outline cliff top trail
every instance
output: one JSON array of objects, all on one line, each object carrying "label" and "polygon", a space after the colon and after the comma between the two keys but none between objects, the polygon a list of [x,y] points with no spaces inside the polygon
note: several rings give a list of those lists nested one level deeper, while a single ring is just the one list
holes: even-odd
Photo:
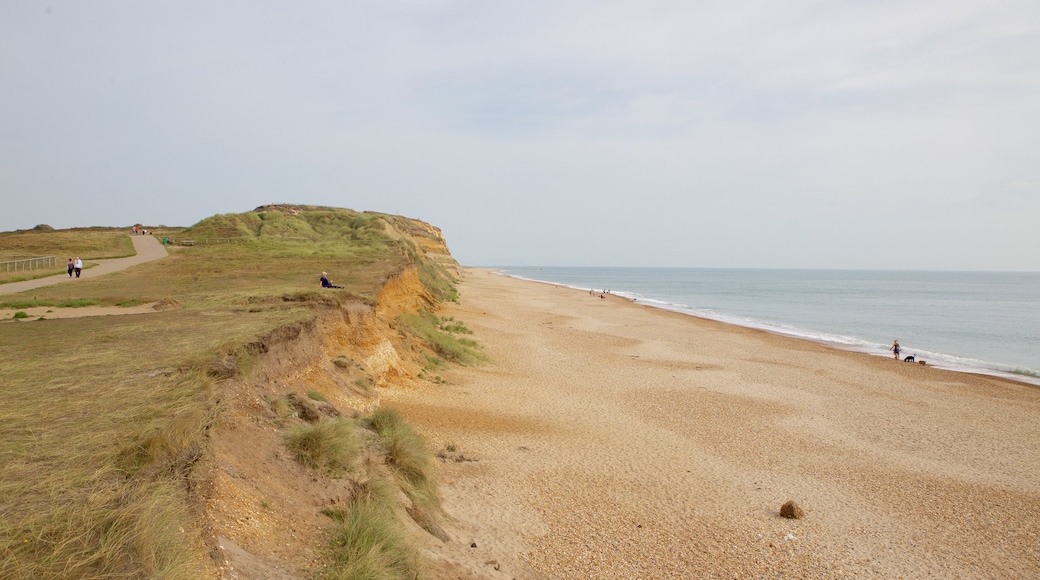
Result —
[{"label": "cliff top trail", "polygon": [[[142,236],[131,236],[136,255],[124,258],[93,260],[98,266],[88,269],[84,269],[81,274],[81,278],[93,278],[128,268],[135,265],[167,257],[168,253],[166,249],[157,238],[149,235]],[[20,292],[67,282],[74,279],[63,273],[48,277],[0,285],[0,295]]]}]

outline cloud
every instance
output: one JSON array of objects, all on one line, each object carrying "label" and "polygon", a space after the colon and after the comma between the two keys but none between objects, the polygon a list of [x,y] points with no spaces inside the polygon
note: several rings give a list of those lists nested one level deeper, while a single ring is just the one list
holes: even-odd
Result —
[{"label": "cloud", "polygon": [[0,228],[156,222],[187,224],[217,212],[242,211],[270,201],[318,203],[401,213],[442,225],[458,258],[471,263],[679,265],[810,267],[906,267],[892,252],[875,252],[875,240],[899,238],[923,248],[929,238],[987,251],[928,249],[945,268],[991,267],[1037,269],[1035,223],[1040,186],[1034,164],[1040,150],[1040,7],[1031,2],[677,2],[365,1],[338,3],[55,3],[50,14],[29,3],[0,6],[0,191],[23,202],[0,216]]}]

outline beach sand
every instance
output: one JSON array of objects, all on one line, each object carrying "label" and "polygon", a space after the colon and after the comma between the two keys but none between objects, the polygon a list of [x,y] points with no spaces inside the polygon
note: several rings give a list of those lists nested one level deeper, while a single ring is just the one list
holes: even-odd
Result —
[{"label": "beach sand", "polygon": [[[492,361],[481,366],[437,371],[446,383],[386,393],[383,405],[397,409],[420,429],[434,449],[457,448],[441,465],[449,543],[427,540],[428,555],[442,564],[435,578],[1039,578],[1040,570],[1040,388],[992,377],[963,374],[835,349],[805,341],[645,307],[615,296],[602,300],[581,291],[516,280],[472,268],[464,272],[459,303],[442,311],[467,325]],[[802,520],[780,518],[779,507],[791,498],[805,510]]]}]

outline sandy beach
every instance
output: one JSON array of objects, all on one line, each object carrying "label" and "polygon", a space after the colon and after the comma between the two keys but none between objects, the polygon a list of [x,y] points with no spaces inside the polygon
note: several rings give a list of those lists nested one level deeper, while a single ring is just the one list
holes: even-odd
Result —
[{"label": "sandy beach", "polygon": [[[383,404],[398,409],[424,433],[434,449],[454,448],[441,469],[450,543],[429,542],[430,556],[456,562],[444,568],[460,578],[1040,578],[1040,388],[997,378],[963,374],[856,353],[642,306],[614,296],[603,300],[581,291],[511,279],[473,268],[463,274],[460,303],[443,311],[468,326],[493,362],[477,367],[439,371],[445,384],[386,393]],[[779,517],[779,507],[788,500],[795,500],[806,513],[801,520]]]}]

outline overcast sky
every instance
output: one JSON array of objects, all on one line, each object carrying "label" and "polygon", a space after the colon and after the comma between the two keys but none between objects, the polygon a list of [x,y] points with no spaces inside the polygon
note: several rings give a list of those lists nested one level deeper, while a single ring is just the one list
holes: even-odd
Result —
[{"label": "overcast sky", "polygon": [[1040,270],[1040,1],[729,1],[309,1],[145,2],[1,0],[0,22],[0,230],[99,225],[189,225],[216,213],[242,212],[272,202],[326,205],[414,216],[442,228],[454,256],[465,265],[558,265],[995,270]]}]

